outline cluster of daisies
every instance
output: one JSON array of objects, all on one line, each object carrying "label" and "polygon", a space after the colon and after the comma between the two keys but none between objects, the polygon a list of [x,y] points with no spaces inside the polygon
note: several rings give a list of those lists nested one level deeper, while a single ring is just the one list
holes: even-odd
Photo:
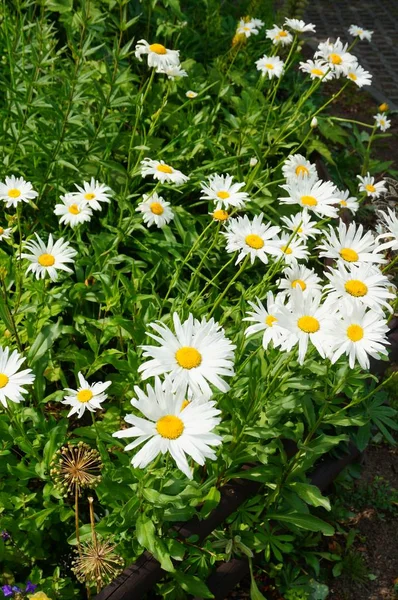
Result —
[{"label": "cluster of daisies", "polygon": [[[38,278],[45,278],[47,274],[53,282],[57,280],[59,270],[71,273],[72,269],[67,264],[74,263],[74,257],[78,254],[65,239],[54,240],[51,233],[45,243],[36,232],[34,240],[30,240],[24,243],[24,249],[28,252],[22,252],[20,258],[30,261],[26,272],[31,272]],[[62,202],[55,206],[54,213],[60,217],[60,223],[74,227],[91,219],[92,211],[102,211],[101,203],[109,203],[111,191],[109,187],[91,178],[91,182],[84,182],[82,187],[76,184],[77,191],[68,193],[60,197]],[[5,178],[5,182],[0,182],[0,199],[4,201],[6,208],[16,208],[22,202],[28,203],[36,198],[38,194],[33,188],[31,183],[26,181],[21,177],[10,176]],[[12,228],[0,228],[0,241],[11,238]]]},{"label": "cluster of daisies", "polygon": [[[318,79],[324,81],[344,76],[360,87],[371,84],[372,75],[360,66],[357,59],[348,49],[348,44],[343,44],[338,37],[335,42],[328,40],[319,44],[313,60],[300,63],[300,69],[310,75],[311,79]],[[273,45],[283,47],[292,44],[298,34],[315,31],[315,26],[296,19],[286,19],[284,26],[280,27],[276,25],[272,28],[266,31],[266,37],[272,41]],[[263,56],[256,62],[256,66],[263,76],[268,76],[269,79],[282,77],[285,67],[285,63],[280,57],[273,53]],[[349,33],[359,39],[366,39],[370,41],[372,32],[353,25],[349,28]]]},{"label": "cluster of daisies", "polygon": [[[330,183],[319,180],[315,166],[299,154],[288,157],[282,169],[287,181],[282,187],[289,194],[279,199],[281,203],[300,206],[300,212],[281,218],[282,227],[264,223],[264,214],[256,215],[252,220],[246,216],[229,219],[224,233],[227,252],[237,253],[237,263],[249,256],[252,265],[257,259],[267,265],[271,257],[278,266],[282,276],[277,283],[278,294],[268,293],[265,306],[260,300],[250,303],[253,310],[246,319],[254,323],[246,331],[247,336],[262,331],[264,349],[271,343],[282,351],[290,351],[297,345],[300,365],[304,361],[310,342],[322,357],[334,362],[343,354],[347,354],[351,369],[358,362],[365,369],[369,368],[369,356],[377,358],[386,353],[388,325],[383,312],[392,312],[390,302],[395,299],[394,287],[379,267],[388,261],[383,254],[385,250],[398,248],[398,219],[394,212],[380,213],[385,230],[378,236],[352,223],[348,226],[340,219],[337,226],[329,225],[328,230],[322,230],[314,218],[337,219],[342,207],[355,213],[358,207],[358,200]],[[326,258],[331,265],[326,268],[324,281],[305,264],[311,253],[307,245],[310,239],[318,239],[317,248],[320,258]],[[222,190],[213,190],[213,200],[218,199],[219,207],[225,202],[242,209],[250,198],[242,190],[233,194],[231,188]],[[360,178],[359,189],[376,198],[385,188],[383,182],[376,183],[370,175]],[[225,192],[230,194],[227,200],[223,199]]]},{"label": "cluster of daisies", "polygon": [[236,347],[227,338],[223,329],[212,319],[199,321],[190,314],[186,322],[181,322],[178,315],[174,312],[173,319],[174,331],[161,322],[150,324],[152,331],[146,332],[158,345],[143,345],[143,357],[148,358],[138,369],[143,379],[154,378],[154,385],[147,384],[145,391],[135,385],[135,397],[131,401],[132,406],[143,415],[129,414],[124,419],[131,426],[112,434],[118,438],[134,438],[124,449],[128,451],[145,444],[133,457],[132,463],[135,468],[144,468],[160,454],[170,454],[178,467],[188,478],[192,479],[192,470],[188,462],[188,456],[200,465],[204,465],[206,459],[217,459],[213,447],[221,445],[222,439],[214,430],[221,421],[220,412],[212,398],[212,387],[224,393],[230,389],[224,378],[234,376],[234,351]]}]

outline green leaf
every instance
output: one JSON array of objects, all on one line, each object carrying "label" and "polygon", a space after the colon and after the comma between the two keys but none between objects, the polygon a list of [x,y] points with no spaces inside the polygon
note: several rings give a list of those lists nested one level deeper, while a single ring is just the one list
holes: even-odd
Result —
[{"label": "green leaf", "polygon": [[253,572],[252,561],[249,557],[249,564],[251,581],[250,590],[250,596],[251,600],[266,600],[259,590],[253,575]]},{"label": "green leaf", "polygon": [[199,577],[187,574],[188,573],[175,572],[174,575],[175,578],[183,590],[192,595],[201,598],[214,598],[214,595],[210,591],[206,585]]},{"label": "green leaf", "polygon": [[201,516],[205,518],[209,515],[214,508],[219,504],[221,496],[220,491],[216,487],[212,487],[209,491],[204,500],[205,500],[204,504],[200,512]]},{"label": "green leaf", "polygon": [[299,528],[316,532],[320,531],[325,535],[330,536],[334,534],[334,529],[331,525],[316,517],[309,514],[301,513],[282,514],[272,513],[267,515],[268,520],[275,520],[292,524]]},{"label": "green leaf", "polygon": [[136,532],[137,538],[141,546],[150,551],[161,564],[161,568],[169,572],[174,572],[174,568],[165,544],[156,535],[155,527],[151,519],[145,515],[140,515],[137,520],[136,525]]},{"label": "green leaf", "polygon": [[28,362],[32,365],[38,361],[52,346],[56,339],[61,335],[62,329],[62,322],[60,318],[56,323],[49,324],[43,327],[43,328],[35,340],[28,353]]},{"label": "green leaf", "polygon": [[330,512],[331,508],[329,499],[324,497],[321,493],[318,487],[310,484],[298,482],[293,482],[288,485],[292,489],[297,493],[299,497],[307,503],[315,507],[321,506]]}]

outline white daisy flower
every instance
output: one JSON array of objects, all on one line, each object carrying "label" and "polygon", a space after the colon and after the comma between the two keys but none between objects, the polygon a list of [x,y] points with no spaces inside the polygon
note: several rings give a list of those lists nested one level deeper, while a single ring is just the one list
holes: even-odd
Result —
[{"label": "white daisy flower", "polygon": [[244,19],[240,19],[236,32],[238,34],[244,34],[248,39],[252,34],[256,35],[259,33],[259,29],[265,24],[261,20],[257,19],[253,19],[246,21]]},{"label": "white daisy flower", "polygon": [[54,213],[61,217],[58,222],[64,223],[73,227],[84,222],[89,222],[91,219],[92,211],[88,203],[82,202],[77,199],[75,194],[67,194],[63,196],[61,195],[62,204],[55,204]]},{"label": "white daisy flower", "polygon": [[141,173],[144,178],[150,175],[156,180],[160,181],[162,183],[174,183],[179,186],[189,180],[189,177],[185,175],[180,171],[161,161],[153,160],[149,158],[145,158],[141,163],[142,166]]},{"label": "white daisy flower", "polygon": [[373,117],[376,121],[376,126],[381,129],[380,130],[384,132],[385,131],[391,127],[391,120],[387,119],[385,113],[379,113]]},{"label": "white daisy flower", "polygon": [[146,393],[136,386],[134,387],[137,398],[132,400],[131,404],[144,415],[145,419],[132,414],[125,416],[125,421],[133,427],[115,432],[113,436],[119,438],[136,438],[125,447],[125,451],[131,450],[143,443],[146,443],[135,455],[131,461],[134,467],[144,469],[160,454],[170,453],[177,466],[189,479],[193,478],[192,470],[187,462],[187,455],[200,465],[205,465],[205,459],[216,460],[216,455],[210,446],[219,446],[223,439],[212,431],[220,422],[220,412],[215,406],[215,402],[209,401],[205,403],[191,402],[183,407],[183,395],[173,392],[171,382],[167,379],[162,387],[160,379],[156,376],[154,388],[147,384]]},{"label": "white daisy flower", "polygon": [[111,189],[107,186],[97,181],[93,176],[89,182],[83,181],[83,187],[76,184],[75,185],[79,192],[73,192],[76,201],[82,204],[86,204],[93,210],[102,210],[101,203],[110,203],[109,193],[111,193]]},{"label": "white daisy flower", "polygon": [[280,44],[283,46],[289,45],[293,41],[293,37],[291,33],[284,29],[279,27],[275,23],[273,28],[266,30],[266,37],[272,40],[273,44],[276,45]]},{"label": "white daisy flower", "polygon": [[264,264],[268,264],[268,254],[274,255],[281,254],[276,248],[275,236],[280,232],[279,226],[273,226],[269,223],[265,224],[262,221],[264,214],[254,216],[252,221],[246,216],[231,219],[225,233],[221,233],[227,238],[227,244],[226,249],[229,254],[239,250],[239,254],[236,263],[237,265],[246,255],[250,255],[251,265],[257,256]]},{"label": "white daisy flower", "polygon": [[140,61],[142,60],[141,55],[147,55],[148,59],[148,66],[156,68],[165,68],[175,66],[179,66],[180,62],[179,55],[179,51],[171,50],[158,43],[150,44],[145,40],[143,39],[138,41],[135,48],[135,55]]},{"label": "white daisy flower", "polygon": [[198,95],[199,94],[191,90],[188,90],[185,95],[186,95],[187,98],[192,99],[196,98]]},{"label": "white daisy flower", "polygon": [[166,74],[168,78],[174,80],[175,78],[179,78],[188,76],[187,72],[183,69],[182,70],[181,65],[176,65],[172,66],[164,67],[159,67],[156,72]]},{"label": "white daisy flower", "polygon": [[213,174],[208,177],[208,183],[202,182],[200,183],[202,190],[200,198],[215,201],[217,209],[224,208],[228,210],[231,206],[237,208],[242,208],[250,199],[248,193],[239,191],[245,186],[245,182],[233,183],[233,177],[228,174],[224,175]]},{"label": "white daisy flower", "polygon": [[382,224],[387,230],[378,236],[377,240],[384,238],[392,238],[392,241],[386,243],[384,247],[389,247],[393,250],[398,250],[398,219],[396,214],[392,209],[388,208],[388,214],[382,211],[378,211],[383,220]]},{"label": "white daisy flower", "polygon": [[308,268],[304,265],[297,265],[299,264],[284,268],[283,273],[284,277],[278,281],[278,287],[281,291],[282,296],[291,295],[293,289],[300,287],[304,294],[313,294],[313,292],[321,292],[321,280],[314,271]]},{"label": "white daisy flower", "polygon": [[363,69],[357,62],[349,67],[345,73],[348,79],[352,80],[358,87],[362,87],[366,85],[371,85],[372,80],[372,76],[369,72]]},{"label": "white daisy flower", "polygon": [[270,56],[264,55],[259,59],[255,62],[257,70],[261,71],[262,75],[264,76],[268,74],[268,78],[271,79],[274,77],[279,78],[283,74],[284,66],[284,62],[277,56]]},{"label": "white daisy flower", "polygon": [[354,66],[357,62],[356,57],[348,52],[347,53],[348,44],[343,45],[339,37],[333,44],[328,40],[319,44],[318,49],[314,56],[315,58],[319,57],[327,62],[336,74],[336,76],[340,76],[342,74],[347,74],[349,68]]},{"label": "white daisy flower", "polygon": [[15,350],[11,353],[8,347],[4,348],[0,347],[0,401],[6,409],[7,407],[7,399],[15,403],[20,403],[21,400],[24,400],[23,395],[29,392],[21,386],[32,384],[34,382],[35,376],[30,368],[22,371],[18,371],[21,365],[26,359]]},{"label": "white daisy flower", "polygon": [[319,59],[314,61],[312,60],[308,60],[305,62],[300,62],[299,68],[304,72],[309,74],[312,79],[322,79],[323,81],[327,81],[333,79],[335,75],[328,62]]},{"label": "white daisy flower", "polygon": [[359,207],[359,203],[357,198],[350,196],[349,190],[341,191],[343,190],[337,190],[338,198],[337,202],[341,208],[345,208],[349,210],[354,214],[356,213]]},{"label": "white daisy flower", "polygon": [[316,165],[312,163],[303,156],[299,154],[295,154],[289,156],[285,161],[282,167],[282,172],[288,183],[290,183],[299,180],[309,180],[314,181],[318,179],[318,173],[317,175]]},{"label": "white daisy flower", "polygon": [[353,264],[358,265],[364,263],[375,263],[382,264],[387,262],[383,255],[379,251],[385,247],[379,247],[373,234],[369,231],[364,234],[362,224],[357,227],[354,222],[348,226],[340,219],[338,230],[329,225],[329,233],[325,231],[325,237],[322,244],[317,247],[321,251],[319,255],[322,257],[332,258],[348,265]]},{"label": "white daisy flower", "polygon": [[46,245],[36,233],[37,242],[32,240],[25,242],[24,247],[32,254],[22,253],[20,258],[25,258],[31,262],[26,271],[27,274],[30,271],[35,274],[37,279],[45,277],[47,273],[52,281],[56,281],[58,277],[58,270],[62,270],[68,272],[74,272],[64,263],[74,263],[73,257],[77,255],[76,251],[70,247],[69,243],[62,238],[54,242],[52,235],[49,235],[48,243]]},{"label": "white daisy flower", "polygon": [[271,292],[267,292],[266,305],[265,307],[260,300],[256,298],[257,304],[250,301],[248,302],[253,310],[246,313],[248,316],[242,320],[255,323],[249,326],[245,331],[245,336],[248,337],[263,331],[262,345],[266,350],[272,341],[274,348],[282,346],[284,350],[291,350],[290,343],[291,339],[287,330],[280,327],[278,323],[279,308],[285,304],[283,298],[280,294],[275,296]]},{"label": "white daisy flower", "polygon": [[233,363],[235,346],[226,337],[223,329],[215,322],[213,318],[208,321],[204,318],[200,321],[196,319],[190,314],[188,319],[182,325],[178,316],[175,312],[173,316],[175,334],[165,325],[160,322],[150,324],[150,326],[158,335],[150,333],[147,334],[162,345],[158,346],[143,345],[143,356],[152,358],[139,366],[138,371],[142,373],[143,380],[153,376],[169,374],[175,387],[189,388],[195,393],[211,394],[210,383],[223,392],[229,391],[229,386],[220,376],[234,376]]},{"label": "white daisy flower", "polygon": [[372,31],[363,29],[355,25],[351,25],[348,30],[348,31],[352,36],[361,38],[359,39],[362,40],[366,40],[371,41],[372,34],[375,33]]},{"label": "white daisy flower", "polygon": [[314,238],[322,232],[316,227],[316,222],[310,220],[311,218],[307,211],[303,209],[303,211],[296,214],[287,216],[281,217],[281,221],[285,224],[285,228],[294,233],[300,238],[306,240],[309,238]]},{"label": "white daisy flower", "polygon": [[307,260],[310,254],[303,238],[295,238],[291,239],[291,236],[285,236],[280,239],[275,239],[275,247],[276,249],[275,256],[279,257],[283,257],[285,263],[289,265],[296,265],[298,260]]},{"label": "white daisy flower", "polygon": [[337,190],[334,184],[330,181],[324,182],[321,180],[316,181],[303,179],[304,180],[290,181],[292,182],[279,186],[288,192],[288,196],[279,198],[280,202],[288,204],[298,204],[303,208],[312,211],[320,217],[336,217],[338,212],[335,206]]},{"label": "white daisy flower", "polygon": [[16,207],[18,203],[23,201],[27,203],[37,197],[38,193],[34,191],[31,183],[24,180],[24,177],[16,177],[14,175],[5,178],[5,183],[0,182],[0,200],[4,200],[6,208]]},{"label": "white daisy flower", "polygon": [[111,381],[99,382],[90,385],[84,378],[81,372],[79,372],[78,377],[80,386],[76,390],[67,388],[63,392],[67,392],[62,403],[72,407],[67,416],[71,416],[77,412],[78,418],[82,417],[86,409],[94,413],[96,409],[101,409],[101,403],[107,399],[107,394],[104,393],[107,388],[111,385]]},{"label": "white daisy flower", "polygon": [[287,18],[285,20],[285,26],[286,26],[295,31],[299,33],[310,32],[315,32],[315,25],[311,23],[307,24],[302,20],[299,19]]},{"label": "white daisy flower", "polygon": [[290,306],[281,307],[279,319],[279,324],[290,332],[292,346],[298,344],[298,358],[299,364],[303,364],[310,340],[315,347],[323,359],[330,354],[330,339],[329,339],[333,314],[330,306],[326,304],[321,305],[321,294],[316,292],[312,294],[304,294],[300,286],[296,286],[292,291],[290,301]]},{"label": "white daisy flower", "polygon": [[383,180],[375,184],[375,178],[371,176],[369,172],[363,177],[359,175],[356,177],[360,180],[359,187],[359,191],[366,192],[367,195],[374,198],[378,198],[381,194],[387,191],[386,185],[384,180]]},{"label": "white daisy flower", "polygon": [[152,193],[151,195],[143,194],[143,200],[135,210],[143,214],[143,221],[149,227],[155,225],[159,228],[161,228],[168,224],[174,217],[174,213],[170,207],[170,203],[165,201],[163,198],[156,193]]},{"label": "white daisy flower", "polygon": [[383,275],[379,268],[372,265],[365,264],[357,266],[353,264],[348,267],[338,262],[336,269],[331,269],[326,275],[330,283],[325,286],[325,291],[329,291],[328,298],[328,303],[335,304],[337,309],[343,303],[347,310],[354,306],[364,305],[379,313],[383,313],[383,307],[392,313],[393,309],[387,301],[395,298],[396,295],[387,290],[394,287],[386,276]]},{"label": "white daisy flower", "polygon": [[352,370],[357,360],[363,369],[369,369],[370,365],[368,355],[376,359],[380,359],[380,355],[388,355],[386,347],[389,343],[386,335],[389,330],[386,320],[382,319],[379,313],[371,310],[367,310],[365,306],[358,306],[348,309],[341,308],[334,323],[333,332],[333,354],[330,360],[334,363],[344,354],[349,357],[349,365]]},{"label": "white daisy flower", "polygon": [[0,241],[11,238],[12,228],[6,228],[0,227]]}]

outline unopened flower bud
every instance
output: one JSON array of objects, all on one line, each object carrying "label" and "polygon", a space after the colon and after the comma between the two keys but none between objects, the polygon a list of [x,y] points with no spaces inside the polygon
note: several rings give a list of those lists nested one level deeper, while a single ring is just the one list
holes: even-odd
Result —
[{"label": "unopened flower bud", "polygon": [[259,160],[255,157],[252,157],[250,160],[250,167],[253,167],[257,165],[258,161]]},{"label": "unopened flower bud", "polygon": [[379,111],[381,112],[385,112],[389,110],[389,105],[386,103],[382,103],[379,107]]},{"label": "unopened flower bud", "polygon": [[310,124],[311,128],[316,128],[318,125],[318,121],[316,117],[314,116],[312,119]]}]

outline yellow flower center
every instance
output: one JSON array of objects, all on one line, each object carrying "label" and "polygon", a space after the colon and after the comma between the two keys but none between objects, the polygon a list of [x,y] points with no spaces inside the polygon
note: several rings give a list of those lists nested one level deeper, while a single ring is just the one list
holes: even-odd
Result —
[{"label": "yellow flower center", "polygon": [[314,333],[320,330],[320,326],[319,322],[315,317],[311,316],[304,316],[300,318],[299,318],[297,322],[298,327],[304,332],[308,334]]},{"label": "yellow flower center", "polygon": [[248,26],[242,28],[244,29],[242,30],[246,31],[250,31],[250,27],[246,27]]},{"label": "yellow flower center", "polygon": [[300,227],[297,229],[297,233],[302,233],[303,231],[302,227]]},{"label": "yellow flower center", "polygon": [[270,70],[273,70],[274,69],[274,65],[270,63],[265,63],[265,67]]},{"label": "yellow flower center", "polygon": [[279,32],[278,35],[280,37],[287,37],[288,33],[285,31],[283,30]]},{"label": "yellow flower center", "polygon": [[77,400],[82,403],[85,403],[89,401],[93,398],[93,392],[90,390],[84,389],[86,390],[82,390],[77,393]]},{"label": "yellow flower center", "polygon": [[291,283],[291,287],[294,288],[298,286],[300,286],[303,291],[305,291],[307,287],[306,283],[304,281],[300,279],[296,279]]},{"label": "yellow flower center", "polygon": [[350,248],[342,248],[340,252],[339,253],[342,259],[348,262],[354,262],[358,261],[359,257],[358,253],[354,250]]},{"label": "yellow flower center", "polygon": [[389,107],[387,103],[383,103],[379,106],[379,110],[382,112],[388,111]]},{"label": "yellow flower center", "polygon": [[17,198],[21,195],[21,191],[19,189],[13,188],[8,191],[8,196],[11,198]]},{"label": "yellow flower center", "polygon": [[54,265],[55,261],[55,257],[53,255],[46,253],[44,253],[39,256],[38,261],[41,266],[45,267],[49,267]]},{"label": "yellow flower center", "polygon": [[361,297],[365,296],[368,292],[368,287],[362,281],[353,279],[354,280],[350,280],[345,283],[345,288],[346,292],[355,297]]},{"label": "yellow flower center", "polygon": [[277,322],[277,318],[272,315],[268,315],[265,320],[266,325],[270,327],[272,327],[275,322]]},{"label": "yellow flower center", "polygon": [[304,175],[308,175],[309,173],[309,172],[308,168],[303,165],[298,165],[295,170],[295,172],[297,176]]},{"label": "yellow flower center", "polygon": [[165,164],[160,164],[157,166],[157,170],[163,173],[169,174],[173,173],[173,168]]},{"label": "yellow flower center", "polygon": [[189,98],[194,98],[196,97],[196,93],[192,92],[187,92],[186,96]]},{"label": "yellow flower center", "polygon": [[363,34],[363,30],[359,29],[358,28],[357,35],[359,35]]},{"label": "yellow flower center", "polygon": [[227,211],[221,209],[217,209],[213,214],[213,218],[219,221],[224,221],[228,219],[229,215]]},{"label": "yellow flower center", "polygon": [[359,325],[355,324],[353,324],[348,327],[346,332],[348,337],[351,341],[356,342],[360,341],[364,336],[364,332],[363,328]]},{"label": "yellow flower center", "polygon": [[167,439],[174,440],[180,437],[184,430],[184,424],[182,420],[178,417],[174,415],[166,415],[158,420],[156,424],[156,429],[160,436]]},{"label": "yellow flower center", "polygon": [[185,409],[190,403],[190,401],[186,399],[182,402],[181,409],[181,411]]},{"label": "yellow flower center", "polygon": [[218,191],[216,195],[217,195],[218,198],[223,199],[228,199],[230,196],[229,192],[225,191]]},{"label": "yellow flower center", "polygon": [[301,197],[301,203],[306,206],[316,206],[318,203],[316,199],[312,196],[305,195]]},{"label": "yellow flower center", "polygon": [[293,252],[291,248],[286,246],[282,246],[281,248],[282,252],[283,252],[288,255],[292,254],[292,252]]},{"label": "yellow flower center", "polygon": [[154,202],[150,204],[150,209],[152,213],[156,215],[160,215],[163,214],[164,210],[164,209],[161,204],[157,202]]},{"label": "yellow flower center", "polygon": [[0,373],[0,388],[4,388],[8,383],[9,381],[9,377],[6,375],[2,373]]},{"label": "yellow flower center", "polygon": [[342,59],[340,55],[336,53],[331,53],[329,59],[330,57],[330,61],[335,65],[338,65],[342,63]]},{"label": "yellow flower center", "polygon": [[95,198],[95,194],[93,193],[86,193],[84,196],[85,199],[89,201]]},{"label": "yellow flower center", "polygon": [[380,119],[380,123],[383,127],[385,124],[385,120],[384,119]]},{"label": "yellow flower center", "polygon": [[365,184],[365,189],[369,192],[373,193],[376,192],[376,188],[375,186],[371,184],[367,184],[366,186]]},{"label": "yellow flower center", "polygon": [[0,235],[3,235],[4,231],[4,230],[1,226],[0,228]]},{"label": "yellow flower center", "polygon": [[69,214],[70,213],[74,215],[78,215],[80,212],[80,210],[77,204],[73,204],[68,207]]},{"label": "yellow flower center", "polygon": [[259,236],[255,234],[248,234],[250,235],[246,236],[245,241],[247,245],[254,249],[260,249],[264,246],[264,242],[262,238]]},{"label": "yellow flower center", "polygon": [[347,206],[347,202],[344,200],[340,200],[340,202],[341,206],[345,207]]},{"label": "yellow flower center", "polygon": [[314,68],[311,70],[311,74],[318,76],[323,76],[325,72],[318,68]]},{"label": "yellow flower center", "polygon": [[149,50],[159,55],[165,55],[167,52],[167,50],[162,44],[156,43],[149,45]]},{"label": "yellow flower center", "polygon": [[348,76],[351,80],[356,81],[357,79],[357,75],[354,73],[349,73]]},{"label": "yellow flower center", "polygon": [[192,347],[184,346],[179,349],[175,354],[175,358],[177,362],[182,368],[190,370],[190,369],[198,367],[202,362],[202,357],[198,350]]}]

